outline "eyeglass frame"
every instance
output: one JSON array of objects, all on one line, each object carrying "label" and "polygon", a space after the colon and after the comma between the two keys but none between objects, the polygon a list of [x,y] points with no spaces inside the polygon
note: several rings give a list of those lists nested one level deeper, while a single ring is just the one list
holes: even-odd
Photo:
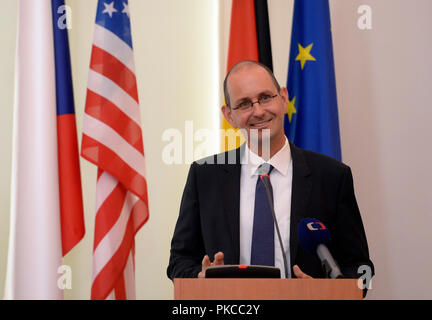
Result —
[{"label": "eyeglass frame", "polygon": [[[269,98],[268,103],[272,102],[274,98],[281,94],[276,93],[274,96],[265,94],[263,95],[257,100],[255,102],[251,101],[244,101],[235,107],[231,107],[232,110],[247,111],[252,110],[254,105],[255,104],[257,103],[261,105],[262,107],[263,103],[262,101],[260,102],[263,98],[265,96],[269,96]],[[239,106],[242,105],[240,104],[248,102],[249,104],[250,105],[246,108],[243,108]]]}]

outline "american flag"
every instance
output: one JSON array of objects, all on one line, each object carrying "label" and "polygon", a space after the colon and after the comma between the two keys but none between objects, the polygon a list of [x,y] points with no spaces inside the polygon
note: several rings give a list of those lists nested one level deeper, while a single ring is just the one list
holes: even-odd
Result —
[{"label": "american flag", "polygon": [[84,118],[81,156],[98,166],[96,193],[96,210],[91,299],[135,299],[135,235],[148,218],[148,208],[147,185],[145,175],[145,161],[140,120],[140,113],[134,65],[134,59],[130,25],[128,0],[105,1],[99,0],[97,9],[94,36],[88,81],[87,94]]}]

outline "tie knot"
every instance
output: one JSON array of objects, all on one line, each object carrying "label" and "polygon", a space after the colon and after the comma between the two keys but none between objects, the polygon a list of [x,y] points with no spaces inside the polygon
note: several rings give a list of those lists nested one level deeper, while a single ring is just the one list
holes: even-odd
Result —
[{"label": "tie knot", "polygon": [[270,174],[274,167],[271,164],[267,163],[263,163],[263,164],[259,166],[257,171],[260,176],[264,174],[266,174],[270,175]]}]

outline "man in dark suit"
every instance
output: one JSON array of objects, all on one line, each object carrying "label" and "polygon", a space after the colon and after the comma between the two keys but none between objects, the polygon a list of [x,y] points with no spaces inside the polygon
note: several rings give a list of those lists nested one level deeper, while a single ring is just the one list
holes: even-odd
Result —
[{"label": "man in dark suit", "polygon": [[[342,163],[323,155],[298,148],[288,141],[284,133],[283,121],[288,101],[287,88],[280,88],[271,71],[261,64],[245,60],[235,65],[226,76],[224,87],[226,105],[221,108],[224,116],[233,127],[242,129],[247,142],[237,149],[194,162],[191,166],[182,198],[179,215],[172,240],[170,261],[167,270],[168,278],[203,277],[207,268],[212,265],[231,264],[249,264],[253,262],[255,234],[254,210],[257,206],[255,184],[259,184],[256,171],[263,162],[271,165],[273,170],[270,174],[270,180],[273,187],[274,206],[287,257],[289,276],[298,278],[325,277],[318,257],[303,250],[298,244],[297,225],[303,218],[314,217],[323,222],[330,231],[332,242],[329,248],[346,278],[359,278],[362,274],[358,271],[360,266],[369,266],[373,272],[373,265],[369,257],[367,241],[354,193],[351,169]],[[272,260],[276,266],[282,267],[278,245],[275,240]]]}]

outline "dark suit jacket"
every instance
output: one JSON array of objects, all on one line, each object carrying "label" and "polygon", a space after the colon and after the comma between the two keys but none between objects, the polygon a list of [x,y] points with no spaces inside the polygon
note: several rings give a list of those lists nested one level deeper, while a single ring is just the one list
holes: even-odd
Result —
[{"label": "dark suit jacket", "polygon": [[[291,273],[295,277],[291,267],[296,264],[307,274],[317,278],[324,278],[324,273],[318,255],[309,254],[298,245],[297,226],[301,219],[308,217],[316,218],[324,223],[330,231],[332,242],[329,248],[345,277],[358,278],[362,275],[357,273],[359,265],[369,265],[373,269],[373,264],[369,258],[368,247],[363,225],[355,197],[351,171],[349,167],[333,159],[323,155],[298,148],[290,143],[293,171],[290,228],[290,251]],[[240,255],[239,220],[240,175],[241,171],[240,157],[245,148],[241,148],[207,158],[191,165],[181,203],[180,210],[171,245],[171,253],[167,272],[168,278],[195,278],[201,270],[202,259],[207,253],[211,259],[219,251],[223,251],[225,264],[238,264]]]}]

